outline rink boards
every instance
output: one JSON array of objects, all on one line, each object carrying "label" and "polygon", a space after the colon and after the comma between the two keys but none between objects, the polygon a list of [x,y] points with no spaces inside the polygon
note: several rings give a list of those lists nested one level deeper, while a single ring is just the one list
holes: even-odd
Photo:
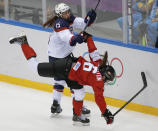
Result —
[{"label": "rink boards", "polygon": [[[125,44],[120,42],[94,37],[95,42],[100,54],[104,54],[107,49],[109,56],[109,63],[113,65],[116,69],[117,74],[117,78],[115,82],[105,85],[105,89],[104,94],[106,100],[109,105],[120,107],[122,105],[132,97],[136,92],[142,88],[143,84],[140,73],[143,71],[146,73],[148,83],[148,87],[135,99],[132,102],[127,108],[128,109],[137,111],[158,116],[158,101],[157,103],[158,95],[158,90],[157,85],[158,81],[157,77],[158,71],[157,69],[158,65],[158,53],[157,49],[142,47],[137,45],[129,44]],[[44,62],[48,61],[47,50],[47,46],[50,33],[51,29],[46,30],[38,26],[33,25],[29,24],[21,23],[14,21],[6,21],[0,18],[0,31],[3,37],[1,37],[1,49],[0,53],[1,57],[0,72],[0,81],[4,81],[10,83],[51,92],[52,90],[53,79],[49,78],[44,78],[40,77],[32,72],[28,66],[26,61],[19,46],[17,45],[9,45],[8,39],[18,33],[24,31],[28,38],[29,44],[34,48],[37,53],[37,58],[40,62]],[[74,51],[74,56],[79,56],[81,55],[88,59],[87,48],[86,44],[77,45]],[[91,87],[86,87],[87,94],[86,95],[86,99],[94,101],[93,92]],[[66,88],[64,94],[66,95],[70,95],[68,88]]]}]

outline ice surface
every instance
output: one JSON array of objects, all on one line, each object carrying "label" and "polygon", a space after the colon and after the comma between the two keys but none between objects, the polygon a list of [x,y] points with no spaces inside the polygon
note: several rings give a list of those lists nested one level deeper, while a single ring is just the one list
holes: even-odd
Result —
[{"label": "ice surface", "polygon": [[[158,131],[158,117],[144,114],[126,110],[122,110],[120,113],[116,115],[114,123],[110,126],[106,124],[105,120],[101,116],[100,111],[94,102],[84,101],[85,105],[91,110],[90,122],[90,126],[72,126],[72,98],[70,97],[63,96],[61,103],[62,109],[63,107],[63,112],[59,116],[55,117],[51,117],[50,108],[52,101],[52,93],[45,92],[24,87],[9,84],[0,82],[0,131]],[[109,106],[109,109],[114,113],[118,108],[113,107]]]}]

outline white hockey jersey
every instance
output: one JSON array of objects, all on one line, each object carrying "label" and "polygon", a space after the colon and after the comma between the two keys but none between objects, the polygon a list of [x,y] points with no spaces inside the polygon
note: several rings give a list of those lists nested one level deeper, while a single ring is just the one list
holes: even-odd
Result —
[{"label": "white hockey jersey", "polygon": [[51,33],[48,44],[48,56],[59,58],[63,58],[69,55],[73,50],[75,46],[71,46],[70,43],[71,39],[74,35],[73,32],[73,28],[77,28],[84,29],[84,28],[86,25],[86,23],[85,23],[83,18],[77,17],[76,18],[74,17],[73,21],[71,23],[68,21],[61,18],[58,18],[55,23],[54,26],[54,32]]}]

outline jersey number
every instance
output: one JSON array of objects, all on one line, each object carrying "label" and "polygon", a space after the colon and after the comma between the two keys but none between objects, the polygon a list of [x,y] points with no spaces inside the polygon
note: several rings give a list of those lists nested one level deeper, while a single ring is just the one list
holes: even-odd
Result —
[{"label": "jersey number", "polygon": [[[90,63],[89,62],[84,62],[83,69],[84,71],[88,71],[89,72],[92,71],[92,73],[94,73],[94,74],[97,73],[97,67]],[[93,70],[93,71],[92,71]]]}]

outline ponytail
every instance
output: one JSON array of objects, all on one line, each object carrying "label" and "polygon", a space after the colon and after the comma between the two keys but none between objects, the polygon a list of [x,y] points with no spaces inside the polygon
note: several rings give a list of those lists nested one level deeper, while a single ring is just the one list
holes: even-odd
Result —
[{"label": "ponytail", "polygon": [[58,17],[56,16],[55,16],[51,18],[43,24],[43,27],[46,28],[53,27],[54,25],[55,20],[56,21]]}]

